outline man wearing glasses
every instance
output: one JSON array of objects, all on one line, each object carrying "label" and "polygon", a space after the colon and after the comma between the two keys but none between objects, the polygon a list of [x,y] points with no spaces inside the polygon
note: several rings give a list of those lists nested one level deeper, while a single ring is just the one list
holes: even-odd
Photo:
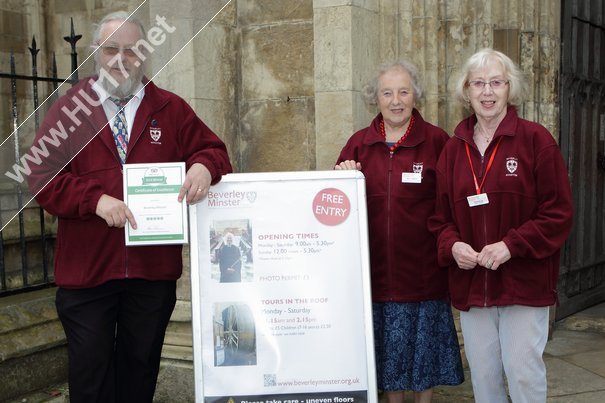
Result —
[{"label": "man wearing glasses", "polygon": [[225,145],[198,117],[182,98],[158,87],[144,77],[147,56],[173,29],[160,17],[147,35],[141,22],[124,12],[116,12],[103,18],[94,33],[93,48],[97,74],[80,82],[52,105],[37,133],[34,143],[42,145],[43,139],[54,138],[59,145],[49,148],[48,156],[34,169],[30,179],[30,187],[39,204],[59,219],[55,258],[55,281],[58,286],[56,306],[67,337],[69,360],[70,401],[74,403],[107,402],[153,402],[165,331],[176,301],[176,281],[182,273],[181,245],[125,246],[124,228],[127,222],[135,229],[137,224],[134,216],[123,200],[122,167],[124,163],[185,162],[187,171],[178,198],[179,202],[196,203],[206,196],[210,185],[232,170]]}]

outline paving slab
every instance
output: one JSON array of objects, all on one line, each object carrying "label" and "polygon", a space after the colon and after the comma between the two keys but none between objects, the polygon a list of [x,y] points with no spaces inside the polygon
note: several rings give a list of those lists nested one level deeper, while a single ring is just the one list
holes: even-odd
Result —
[{"label": "paving slab", "polygon": [[601,350],[605,350],[605,334],[601,333],[577,331],[573,331],[557,328],[553,333],[552,339],[548,341],[545,350],[545,355],[548,356],[561,357],[586,352],[592,352]]},{"label": "paving slab", "polygon": [[547,403],[601,403],[605,402],[605,392],[588,392],[586,393],[574,394],[570,395],[557,397],[547,398]]},{"label": "paving slab", "polygon": [[590,371],[559,358],[550,357],[545,359],[547,369],[548,393],[548,397],[560,397],[591,392],[595,393],[600,391],[605,397],[605,378],[602,377]]},{"label": "paving slab", "polygon": [[566,361],[577,366],[585,369],[591,372],[604,378],[605,380],[605,350],[598,350],[596,351],[588,352],[576,354],[566,357]]}]

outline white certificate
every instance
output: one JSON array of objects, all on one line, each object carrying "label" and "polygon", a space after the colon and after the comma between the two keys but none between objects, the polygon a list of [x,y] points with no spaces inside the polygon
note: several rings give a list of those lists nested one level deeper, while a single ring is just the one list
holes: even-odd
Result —
[{"label": "white certificate", "polygon": [[178,195],[185,178],[185,162],[176,162],[173,163],[123,164],[123,172],[124,200],[134,215],[137,225],[137,229],[132,228],[128,222],[125,229],[126,245],[183,244],[188,243],[187,207],[186,202],[178,202]]}]

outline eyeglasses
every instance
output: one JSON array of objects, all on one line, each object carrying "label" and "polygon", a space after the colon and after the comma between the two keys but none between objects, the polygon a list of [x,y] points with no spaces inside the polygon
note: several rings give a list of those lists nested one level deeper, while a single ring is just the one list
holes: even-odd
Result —
[{"label": "eyeglasses", "polygon": [[496,90],[502,88],[507,84],[510,82],[508,80],[500,79],[494,79],[489,81],[476,80],[472,80],[468,82],[469,87],[470,87],[476,90],[482,90],[486,87],[485,86],[489,84],[491,88],[491,89]]},{"label": "eyeglasses", "polygon": [[130,57],[137,57],[141,52],[137,47],[123,48],[113,45],[99,45],[98,48],[102,49],[103,53],[107,56],[115,56],[121,51],[125,56]]}]

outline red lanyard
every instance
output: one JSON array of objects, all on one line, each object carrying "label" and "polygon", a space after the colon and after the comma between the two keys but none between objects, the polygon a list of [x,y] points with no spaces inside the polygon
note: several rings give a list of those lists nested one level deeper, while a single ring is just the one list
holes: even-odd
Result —
[{"label": "red lanyard", "polygon": [[471,170],[473,177],[477,195],[481,194],[481,189],[488,173],[492,165],[494,158],[499,146],[502,137],[500,137],[490,157],[484,174],[480,184],[478,183],[476,175],[473,166],[470,154],[470,149],[468,143],[465,143],[467,155]]}]

